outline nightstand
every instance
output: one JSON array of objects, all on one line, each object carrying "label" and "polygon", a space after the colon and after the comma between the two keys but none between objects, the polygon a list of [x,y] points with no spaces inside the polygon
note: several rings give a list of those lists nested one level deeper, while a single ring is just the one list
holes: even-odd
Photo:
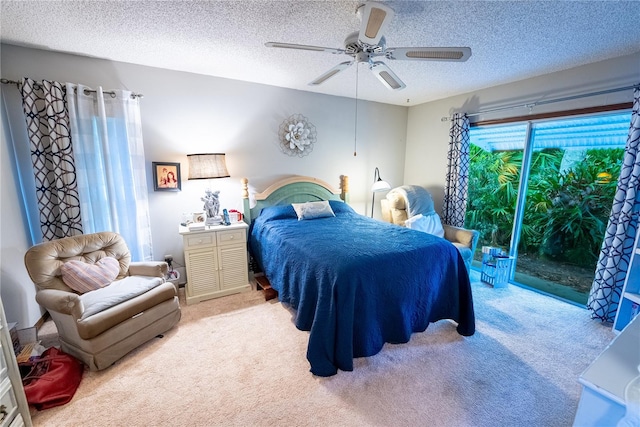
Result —
[{"label": "nightstand", "polygon": [[227,225],[208,226],[205,230],[191,231],[186,227],[180,227],[179,232],[183,237],[184,253],[187,281],[185,288],[186,301],[188,305],[208,299],[215,298],[250,290],[251,288],[248,279],[248,259],[246,246],[248,225],[244,221]]}]

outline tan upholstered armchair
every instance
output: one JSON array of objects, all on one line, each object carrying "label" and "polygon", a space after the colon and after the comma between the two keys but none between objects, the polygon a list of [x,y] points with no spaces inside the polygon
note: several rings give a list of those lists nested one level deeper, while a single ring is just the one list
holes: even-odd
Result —
[{"label": "tan upholstered armchair", "polygon": [[[62,350],[74,356],[88,365],[91,370],[100,370],[106,368],[138,346],[173,327],[180,319],[181,313],[175,287],[172,283],[163,281],[168,266],[163,262],[132,262],[127,245],[119,234],[108,232],[76,236],[38,244],[25,253],[25,265],[30,276],[37,288],[36,299],[39,304],[48,310],[57,327]],[[106,281],[106,286],[89,285],[97,281]],[[95,290],[82,289],[86,286],[94,286]]]},{"label": "tan upholstered armchair", "polygon": [[[407,219],[417,214],[431,214],[435,213],[433,202],[431,196],[426,189],[418,186],[403,186],[390,190],[385,198],[381,200],[382,208],[382,216],[385,221],[399,225],[404,226]],[[443,224],[444,234],[444,238],[454,244],[458,249],[464,261],[468,272],[470,272],[470,269],[479,236],[479,232],[475,230],[470,230]],[[411,200],[412,196],[417,194],[420,198],[420,208],[411,210]]]}]

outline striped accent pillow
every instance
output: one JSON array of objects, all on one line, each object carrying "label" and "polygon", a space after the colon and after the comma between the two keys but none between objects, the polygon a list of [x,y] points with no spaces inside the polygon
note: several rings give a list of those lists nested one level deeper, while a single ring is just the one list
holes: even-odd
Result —
[{"label": "striped accent pillow", "polygon": [[114,258],[110,257],[106,257],[99,260],[94,264],[90,264],[82,261],[73,260],[65,262],[60,268],[63,282],[68,286],[79,293],[83,293],[102,288],[108,285],[118,276],[120,268],[119,262]]}]

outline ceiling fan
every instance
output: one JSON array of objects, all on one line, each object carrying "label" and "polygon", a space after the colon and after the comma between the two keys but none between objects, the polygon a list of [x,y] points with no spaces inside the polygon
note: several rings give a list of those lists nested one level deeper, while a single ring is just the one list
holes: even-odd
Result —
[{"label": "ceiling fan", "polygon": [[264,45],[269,47],[326,52],[337,54],[345,54],[354,58],[349,61],[342,62],[309,83],[309,85],[315,86],[319,85],[348,68],[355,63],[368,63],[370,69],[386,87],[392,90],[400,90],[407,86],[384,62],[375,60],[378,56],[390,60],[445,61],[464,62],[471,56],[471,48],[464,47],[387,47],[384,33],[394,16],[394,11],[388,6],[378,2],[367,2],[358,6],[356,12],[361,20],[360,30],[349,34],[344,41],[344,48],[334,48],[297,44],[274,42],[268,42]]}]

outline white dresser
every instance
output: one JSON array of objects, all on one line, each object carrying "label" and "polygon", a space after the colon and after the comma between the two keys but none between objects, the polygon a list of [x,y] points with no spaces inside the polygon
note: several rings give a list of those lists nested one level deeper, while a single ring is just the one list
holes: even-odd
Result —
[{"label": "white dresser", "polygon": [[246,291],[251,289],[248,278],[247,235],[248,226],[244,221],[226,226],[222,225],[208,227],[204,230],[192,231],[185,227],[180,227],[179,232],[183,237],[184,252],[187,280],[185,287],[186,304],[191,304],[209,299]]},{"label": "white dresser", "polygon": [[609,426],[614,427],[624,417],[626,409],[625,388],[629,382],[639,375],[638,370],[640,363],[640,317],[635,317],[609,345],[580,376],[579,381],[582,385],[582,392],[573,427],[598,427]]},{"label": "white dresser", "polygon": [[3,305],[0,300],[0,344],[1,348],[0,355],[0,427],[10,426],[8,427],[30,426],[32,425],[27,401],[25,395],[19,370],[15,357],[13,346],[4,311]]}]

